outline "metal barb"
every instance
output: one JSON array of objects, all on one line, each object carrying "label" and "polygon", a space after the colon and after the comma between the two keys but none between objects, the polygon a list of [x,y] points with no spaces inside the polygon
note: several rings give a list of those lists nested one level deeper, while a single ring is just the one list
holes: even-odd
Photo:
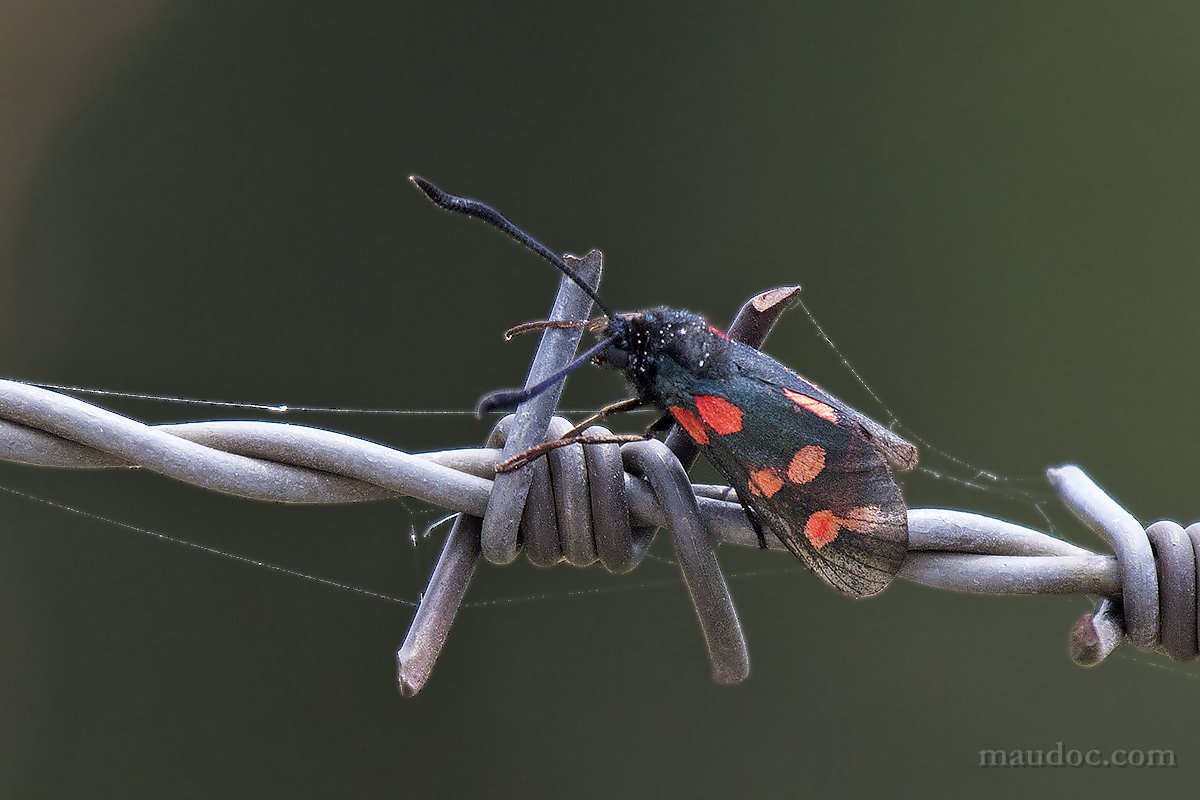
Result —
[{"label": "metal barb", "polygon": [[[483,525],[483,554],[491,563],[504,564],[516,559],[518,525],[532,478],[529,469],[495,476],[495,490],[489,498]],[[558,385],[520,404],[515,412],[516,422],[504,446],[505,460],[543,441],[552,415],[561,396],[562,384]],[[527,387],[536,386],[571,360],[582,336],[582,329],[549,329],[544,331],[526,383]],[[564,276],[549,320],[585,319],[590,312],[592,301],[575,283]],[[598,286],[602,269],[602,254],[595,249],[582,258],[566,257],[567,266],[581,279],[594,289]]]}]

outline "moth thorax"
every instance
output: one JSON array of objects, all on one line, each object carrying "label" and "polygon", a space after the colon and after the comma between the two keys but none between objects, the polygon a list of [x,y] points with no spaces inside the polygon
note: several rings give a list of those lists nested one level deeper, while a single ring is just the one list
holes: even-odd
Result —
[{"label": "moth thorax", "polygon": [[602,365],[620,369],[643,397],[656,397],[660,379],[686,374],[698,377],[723,373],[729,360],[727,339],[696,313],[660,308],[644,312],[619,315],[612,325],[619,337],[610,350],[597,359]]}]

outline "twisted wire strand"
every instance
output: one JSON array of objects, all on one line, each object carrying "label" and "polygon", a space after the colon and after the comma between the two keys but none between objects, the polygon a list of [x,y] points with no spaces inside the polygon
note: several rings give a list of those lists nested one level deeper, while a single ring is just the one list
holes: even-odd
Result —
[{"label": "twisted wire strand", "polygon": [[[569,421],[551,417],[557,398],[502,419],[484,447],[414,454],[337,432],[287,423],[237,420],[148,425],[61,393],[12,380],[0,380],[0,459],[33,466],[68,468],[143,468],[200,487],[253,499],[293,503],[352,503],[406,496],[459,512],[398,657],[402,693],[415,694],[429,677],[481,554],[497,564],[512,561],[520,548],[533,564],[601,565],[613,573],[632,570],[645,554],[656,528],[668,528],[708,646],[716,680],[736,683],[748,674],[749,662],[740,626],[712,548],[719,544],[759,547],[757,534],[727,486],[688,483],[685,468],[695,457],[694,446],[672,434],[663,442],[561,448],[517,473],[495,475],[495,465],[522,449],[568,429]],[[1198,656],[1197,565],[1200,561],[1200,522],[1187,528],[1165,520],[1145,528],[1076,466],[1050,469],[1048,479],[1071,511],[1108,543],[1114,554],[1099,554],[1024,526],[951,508],[909,510],[910,554],[899,576],[930,587],[989,594],[1091,594],[1104,599],[1071,627],[1068,642],[1072,659],[1085,666],[1101,662],[1122,640],[1184,660]],[[798,290],[790,287],[752,298],[729,331],[757,346]],[[578,330],[545,330],[540,369],[571,357],[578,343]],[[555,312],[558,318],[585,318],[590,301],[564,278]],[[575,261],[593,284],[599,281],[599,253]],[[769,549],[784,550],[775,537],[767,537]]]},{"label": "twisted wire strand", "polygon": [[[504,460],[504,449],[468,448],[414,454],[343,434],[302,425],[260,421],[222,421],[147,425],[67,396],[14,381],[0,380],[0,459],[32,466],[66,468],[144,468],[197,486],[251,499],[290,503],[333,504],[383,500],[402,495],[482,518],[493,489],[494,466]],[[1115,556],[1098,554],[1024,526],[969,512],[946,509],[910,509],[910,557],[901,575],[931,587],[995,594],[1075,594],[1120,595],[1121,580]],[[707,530],[719,543],[758,548],[757,535],[727,485],[691,484]],[[634,528],[663,527],[667,517],[644,480],[626,472],[622,487]],[[783,545],[769,537],[768,549],[784,551]],[[1012,566],[992,558],[1020,557]],[[558,561],[539,557],[534,562],[544,566]],[[498,428],[507,428],[514,418],[505,417]],[[62,436],[45,430],[51,426],[63,431]],[[639,540],[636,549],[644,553],[645,543]],[[546,508],[544,500],[532,506]]]}]

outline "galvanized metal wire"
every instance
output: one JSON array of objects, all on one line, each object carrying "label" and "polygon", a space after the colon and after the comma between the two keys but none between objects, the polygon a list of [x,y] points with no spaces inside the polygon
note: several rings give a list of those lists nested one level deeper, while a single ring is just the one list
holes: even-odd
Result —
[{"label": "galvanized metal wire", "polygon": [[[417,693],[427,682],[481,555],[493,563],[508,563],[522,552],[534,564],[600,565],[611,572],[629,572],[642,560],[658,528],[668,529],[707,644],[715,681],[734,684],[749,675],[749,655],[732,599],[716,556],[719,543],[759,548],[759,537],[728,486],[689,483],[686,470],[697,454],[694,445],[675,430],[663,441],[564,447],[516,472],[496,475],[495,464],[569,428],[570,422],[553,416],[559,393],[547,391],[500,421],[483,447],[415,454],[332,431],[280,422],[233,421],[148,425],[59,392],[16,381],[0,380],[0,459],[33,466],[69,468],[143,468],[200,487],[253,499],[293,503],[351,503],[407,496],[458,512],[398,656],[398,683],[405,696]],[[1099,554],[1022,525],[950,508],[909,510],[910,554],[899,576],[930,587],[991,594],[1088,594],[1102,598],[1095,612],[1082,616],[1070,630],[1069,651],[1078,664],[1099,664],[1122,640],[1183,660],[1198,656],[1197,565],[1200,561],[1200,522],[1185,529],[1172,521],[1143,526],[1078,468],[1066,466],[1049,470],[1047,477],[1067,507],[1112,547],[1112,554]],[[751,298],[729,329],[729,335],[758,347],[780,314],[793,304],[797,287],[786,287]],[[537,382],[574,356],[581,330],[546,329],[526,385]],[[577,286],[563,278],[551,319],[586,319],[592,303]],[[595,251],[571,264],[592,286],[598,285],[602,257]],[[768,534],[768,548],[784,549]]]}]

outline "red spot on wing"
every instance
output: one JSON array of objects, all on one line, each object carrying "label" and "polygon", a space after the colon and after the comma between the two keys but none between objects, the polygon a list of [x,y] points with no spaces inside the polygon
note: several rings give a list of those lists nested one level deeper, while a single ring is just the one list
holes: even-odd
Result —
[{"label": "red spot on wing", "polygon": [[710,440],[699,418],[691,410],[676,406],[671,406],[668,410],[680,425],[697,444],[707,445]]},{"label": "red spot on wing", "polygon": [[798,450],[793,457],[788,467],[787,474],[789,481],[798,484],[805,484],[817,477],[824,468],[827,454],[825,449],[816,445],[808,445]]},{"label": "red spot on wing", "polygon": [[722,338],[728,338],[728,335],[724,331],[711,324],[706,325],[706,327],[710,332]]},{"label": "red spot on wing", "polygon": [[781,390],[790,400],[806,410],[831,423],[835,424],[839,423],[839,416],[834,408],[823,402],[800,392],[785,387]]},{"label": "red spot on wing", "polygon": [[804,532],[806,537],[815,548],[819,549],[836,539],[840,528],[838,519],[830,510],[822,510],[812,514],[806,522]]},{"label": "red spot on wing", "polygon": [[736,433],[742,430],[743,411],[737,406],[720,396],[695,396],[695,402],[701,418],[705,424],[719,434],[724,435]]},{"label": "red spot on wing", "polygon": [[752,493],[769,499],[782,488],[784,482],[778,470],[772,467],[767,467],[760,469],[752,470],[749,475],[749,488]]}]

